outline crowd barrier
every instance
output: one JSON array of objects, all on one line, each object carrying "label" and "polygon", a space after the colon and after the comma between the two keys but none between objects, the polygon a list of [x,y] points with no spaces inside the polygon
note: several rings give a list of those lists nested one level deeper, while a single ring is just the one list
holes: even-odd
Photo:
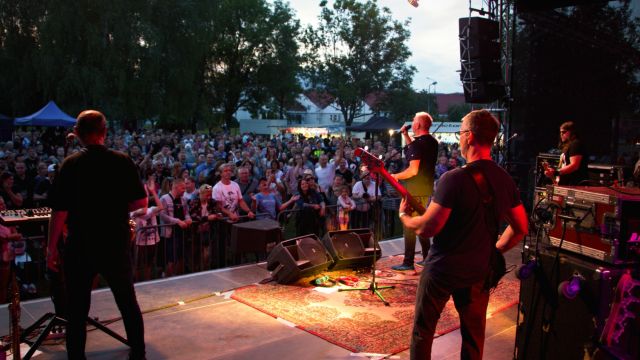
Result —
[{"label": "crowd barrier", "polygon": [[[269,251],[280,241],[307,234],[314,233],[320,238],[328,231],[356,228],[370,228],[377,237],[381,240],[402,236],[402,228],[398,216],[398,205],[401,199],[383,198],[365,211],[354,210],[349,213],[349,220],[345,224],[344,217],[340,228],[340,213],[337,206],[327,206],[325,216],[321,218],[316,210],[311,211],[303,209],[286,210],[279,213],[276,220],[266,219],[267,214],[257,214],[255,219],[250,219],[246,216],[241,216],[238,222],[232,223],[225,219],[199,223],[192,223],[190,227],[182,230],[177,224],[163,224],[135,229],[135,238],[131,241],[135,281],[139,282],[178,275],[262,261],[266,259]],[[24,251],[15,257],[16,271],[21,288],[21,298],[26,299],[49,296],[50,283],[46,265],[46,224],[35,229],[31,229],[32,234],[25,237]],[[153,232],[159,235],[155,241],[145,243],[139,240]],[[163,236],[168,228],[172,236]],[[100,279],[98,286],[106,286]]]}]

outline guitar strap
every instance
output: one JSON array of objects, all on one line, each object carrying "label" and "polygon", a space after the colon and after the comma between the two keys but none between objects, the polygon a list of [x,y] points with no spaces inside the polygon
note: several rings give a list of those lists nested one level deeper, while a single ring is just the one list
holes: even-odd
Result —
[{"label": "guitar strap", "polygon": [[498,227],[498,223],[497,216],[495,211],[494,196],[492,189],[489,185],[483,172],[477,165],[469,164],[463,167],[463,168],[473,179],[476,186],[479,191],[481,198],[483,204],[486,212],[485,217],[487,224],[492,231],[495,239],[494,246],[497,241]]}]

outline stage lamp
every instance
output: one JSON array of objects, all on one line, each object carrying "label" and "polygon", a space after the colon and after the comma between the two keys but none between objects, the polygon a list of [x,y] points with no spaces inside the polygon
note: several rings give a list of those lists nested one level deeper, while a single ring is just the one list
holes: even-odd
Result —
[{"label": "stage lamp", "polygon": [[563,296],[567,299],[571,300],[575,299],[581,290],[581,282],[585,279],[581,275],[576,273],[569,278],[569,280],[564,281],[559,284],[558,291],[559,295]]},{"label": "stage lamp", "polygon": [[393,136],[395,131],[393,129],[389,129],[388,132],[390,137],[391,137]]},{"label": "stage lamp", "polygon": [[526,263],[519,266],[516,272],[516,276],[520,281],[528,279],[533,273],[534,273],[537,266],[537,261],[534,259],[532,259],[526,262]]},{"label": "stage lamp", "polygon": [[418,1],[420,0],[408,0],[408,1],[412,6],[417,8],[419,6]]}]

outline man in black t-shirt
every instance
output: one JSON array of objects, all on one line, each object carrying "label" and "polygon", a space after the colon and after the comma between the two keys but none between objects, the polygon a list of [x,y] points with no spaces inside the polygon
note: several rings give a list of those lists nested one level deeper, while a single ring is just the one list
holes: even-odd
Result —
[{"label": "man in black t-shirt", "polygon": [[[407,144],[405,148],[405,155],[409,166],[401,172],[390,175],[397,180],[403,180],[408,192],[418,201],[426,206],[433,191],[435,166],[438,148],[438,141],[428,133],[433,120],[427,112],[420,112],[415,115],[411,126],[415,135],[413,139],[408,135],[408,130],[407,126],[402,126],[401,131]],[[392,269],[399,271],[414,270],[414,265],[416,238],[416,233],[410,229],[404,228],[404,235],[405,247],[403,263],[392,267]],[[430,242],[429,238],[419,237],[423,258],[419,265],[423,265],[430,247]]]},{"label": "man in black t-shirt", "polygon": [[588,158],[583,145],[578,138],[574,123],[570,121],[563,123],[560,127],[560,142],[559,146],[562,151],[558,169],[550,168],[545,171],[545,175],[553,180],[554,178],[558,177],[558,185],[580,185],[583,181],[588,180]]},{"label": "man in black t-shirt", "polygon": [[[60,271],[60,257],[58,251],[58,242],[61,237],[64,224],[68,225],[68,235],[65,241],[62,269],[65,277],[68,300],[68,321],[66,333],[68,359],[85,359],[86,321],[89,312],[93,280],[98,273],[104,277],[112,291],[123,319],[130,349],[130,359],[145,359],[145,350],[143,321],[133,285],[133,276],[130,252],[130,231],[128,221],[130,212],[147,206],[147,195],[138,176],[135,164],[125,154],[107,149],[104,144],[107,131],[105,116],[96,110],[87,110],[79,114],[74,133],[84,147],[82,151],[75,153],[65,159],[55,180],[50,195],[51,206],[53,211],[49,225],[49,235],[47,267],[54,272]],[[96,202],[97,195],[101,201]]]},{"label": "man in black t-shirt", "polygon": [[[492,194],[492,215],[488,212],[471,172],[464,168],[454,169],[443,174],[425,215],[411,218],[405,198],[401,203],[399,216],[405,226],[416,231],[421,236],[434,236],[434,240],[428,255],[417,292],[416,311],[411,346],[411,359],[430,359],[434,333],[440,314],[449,298],[453,297],[456,309],[459,313],[462,339],[461,359],[482,359],[485,326],[489,292],[485,287],[493,246],[503,253],[516,245],[528,231],[527,215],[519,198],[519,193],[511,177],[491,159],[491,147],[499,128],[498,120],[486,110],[477,110],[464,117],[460,129],[460,147],[462,155],[467,161],[467,167],[474,167],[482,173]],[[505,221],[510,224],[495,243],[495,225],[500,221]]]}]

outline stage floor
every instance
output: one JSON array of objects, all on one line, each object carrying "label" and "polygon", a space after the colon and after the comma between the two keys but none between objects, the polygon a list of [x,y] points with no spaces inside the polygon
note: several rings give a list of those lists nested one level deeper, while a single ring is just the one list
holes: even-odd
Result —
[{"label": "stage floor", "polygon": [[[353,359],[355,355],[365,357],[369,354],[353,354],[349,351],[229,298],[231,291],[236,288],[255,283],[270,276],[265,263],[260,263],[141,283],[136,285],[138,300],[144,313],[147,359]],[[517,305],[488,318],[484,359],[511,359],[515,341],[515,324]],[[91,330],[88,336],[86,351],[88,359],[127,359],[128,348],[100,331]],[[93,291],[90,316],[102,321],[120,317],[111,293],[108,289]],[[433,349],[433,359],[459,359],[460,334],[457,330],[435,339]],[[27,327],[45,313],[52,311],[53,306],[49,298],[22,302],[21,325]],[[41,353],[35,359],[67,359],[63,341],[50,341],[40,347]],[[381,242],[383,256],[402,254],[402,238]],[[0,334],[8,334],[9,323],[7,305],[0,307]],[[507,264],[520,264],[520,250],[518,246],[506,255]],[[121,321],[116,321],[108,327],[124,336],[124,329]],[[399,359],[409,358],[407,350],[392,357]]]}]

